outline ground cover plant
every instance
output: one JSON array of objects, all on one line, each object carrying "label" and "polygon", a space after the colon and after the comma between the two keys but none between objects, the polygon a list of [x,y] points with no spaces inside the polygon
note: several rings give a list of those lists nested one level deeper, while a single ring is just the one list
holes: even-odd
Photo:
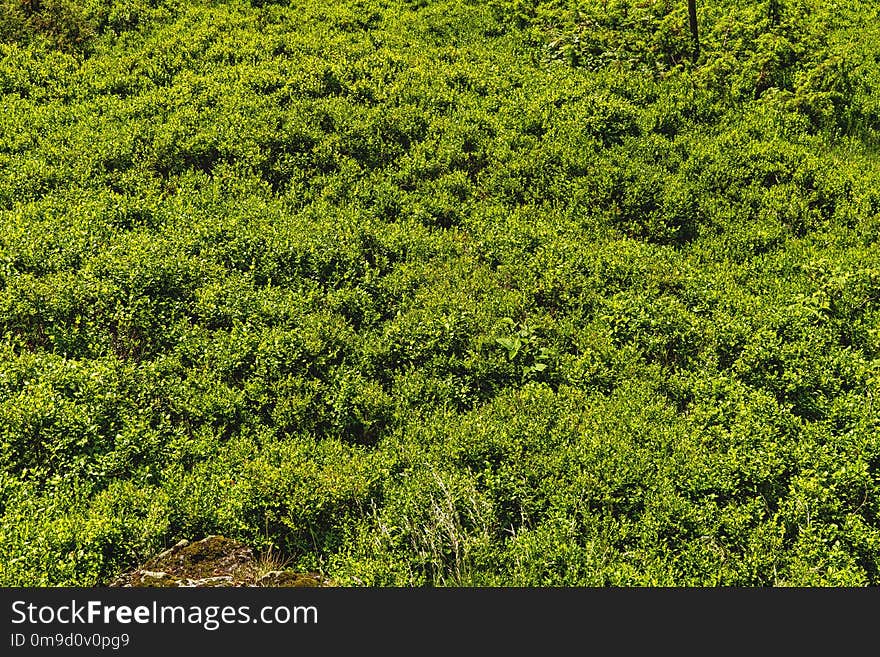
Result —
[{"label": "ground cover plant", "polygon": [[319,573],[344,586],[713,586],[880,585],[880,166],[880,6],[859,0],[700,0],[700,50],[695,58],[686,2],[659,0],[0,0],[0,586],[99,586],[181,540],[219,534],[280,555],[295,569]]}]

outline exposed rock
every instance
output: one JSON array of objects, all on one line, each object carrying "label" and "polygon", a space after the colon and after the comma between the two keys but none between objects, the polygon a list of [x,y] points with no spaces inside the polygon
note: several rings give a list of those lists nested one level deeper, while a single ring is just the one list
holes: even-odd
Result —
[{"label": "exposed rock", "polygon": [[270,587],[331,586],[332,582],[315,573],[299,573],[288,570],[268,570],[263,561],[255,557],[251,548],[237,541],[221,536],[209,536],[193,543],[183,540],[147,561],[142,567],[119,576],[108,584],[113,587],[198,587],[221,586],[259,586]]},{"label": "exposed rock", "polygon": [[146,587],[169,587],[176,586],[178,578],[161,571],[143,570],[133,574],[137,579],[137,586]]}]

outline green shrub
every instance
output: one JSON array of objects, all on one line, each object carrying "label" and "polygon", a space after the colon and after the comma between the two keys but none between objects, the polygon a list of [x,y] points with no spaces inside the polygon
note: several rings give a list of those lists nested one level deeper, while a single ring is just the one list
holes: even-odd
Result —
[{"label": "green shrub", "polygon": [[693,62],[684,3],[508,1],[180,2],[176,0],[0,1],[0,584],[97,586],[179,539],[225,533],[348,585],[814,586],[878,584],[878,383],[880,379],[877,140],[880,37],[870,2],[701,2],[701,56]]}]

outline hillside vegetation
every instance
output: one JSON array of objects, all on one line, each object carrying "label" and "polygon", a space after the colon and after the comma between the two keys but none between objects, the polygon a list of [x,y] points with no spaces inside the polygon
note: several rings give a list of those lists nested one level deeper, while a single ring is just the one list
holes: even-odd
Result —
[{"label": "hillside vegetation", "polygon": [[322,574],[345,586],[783,586],[880,585],[880,398],[880,47],[880,4],[859,0],[699,0],[700,54],[694,62],[685,0],[0,0],[0,586],[100,585],[180,540],[219,534],[283,555],[293,568]]}]

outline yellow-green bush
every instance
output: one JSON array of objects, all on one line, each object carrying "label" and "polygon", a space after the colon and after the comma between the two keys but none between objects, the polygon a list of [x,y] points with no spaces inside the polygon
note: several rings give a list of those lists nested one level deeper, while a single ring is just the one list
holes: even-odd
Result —
[{"label": "yellow-green bush", "polygon": [[862,1],[834,8],[809,0],[700,3],[701,55],[693,62],[683,3],[374,1],[316,2],[96,0],[85,2],[0,2],[0,584],[97,585],[180,539],[220,532],[284,554],[294,568],[318,570],[347,585],[877,585],[880,581],[878,393],[880,298],[876,148],[880,78],[876,6]]}]

